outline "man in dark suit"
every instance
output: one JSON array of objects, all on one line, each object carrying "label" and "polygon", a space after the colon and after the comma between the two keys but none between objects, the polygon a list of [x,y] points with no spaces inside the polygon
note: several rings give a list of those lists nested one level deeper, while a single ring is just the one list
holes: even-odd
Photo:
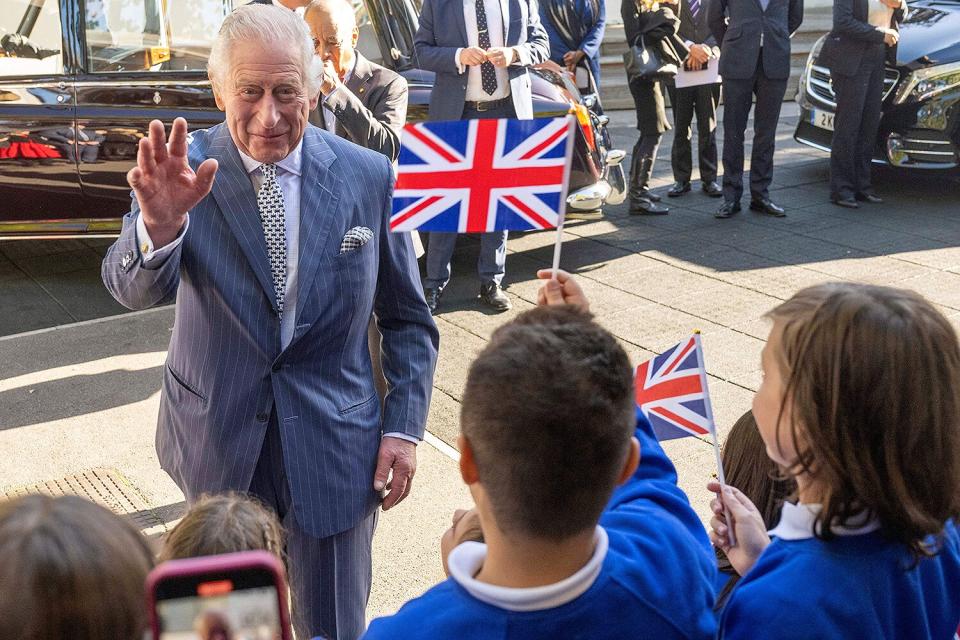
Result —
[{"label": "man in dark suit", "polygon": [[[422,68],[437,73],[429,108],[430,120],[448,120],[494,118],[532,119],[533,115],[531,82],[527,69],[549,57],[549,45],[546,33],[540,22],[536,0],[424,0],[418,29],[414,39],[418,62]],[[496,311],[505,311],[512,307],[510,301],[500,287],[505,271],[507,231],[482,233],[478,266],[481,302]],[[458,235],[450,233],[429,233],[424,291],[430,311],[436,311],[443,290],[450,278],[450,263]]]},{"label": "man in dark suit", "polygon": [[[703,192],[712,197],[721,197],[722,190],[716,181],[718,170],[718,155],[715,132],[717,124],[716,113],[720,95],[720,83],[677,88],[670,82],[668,90],[674,115],[675,133],[671,156],[672,167],[675,183],[666,194],[671,197],[677,197],[689,192],[693,166],[691,143],[691,125],[695,114],[697,120],[699,168]],[[719,49],[707,23],[707,0],[685,0],[680,3],[678,36],[685,41],[690,53],[684,64],[686,69],[694,71],[703,69],[709,61],[719,56]]]},{"label": "man in dark suit", "polygon": [[[439,337],[421,292],[410,236],[388,232],[394,174],[387,158],[308,124],[308,112],[317,106],[319,69],[306,23],[287,9],[258,5],[239,7],[226,18],[210,53],[209,76],[226,123],[193,133],[188,147],[186,121],[176,119],[167,145],[162,123],[153,121],[128,178],[134,192],[132,211],[125,217],[122,232],[103,260],[103,281],[114,297],[128,308],[143,309],[176,299],[176,317],[163,376],[157,434],[159,462],[192,502],[201,494],[232,490],[252,493],[275,511],[284,526],[298,637],[358,638],[365,628],[365,608],[371,584],[371,543],[379,506],[387,510],[408,494],[416,465],[416,442],[423,436]],[[367,324],[374,313],[383,339],[383,365],[390,387],[382,409],[376,392],[367,342]]]},{"label": "man in dark suit", "polygon": [[724,203],[714,217],[727,218],[739,212],[743,189],[744,135],[752,103],[755,95],[754,132],[750,177],[751,210],[777,217],[785,216],[784,209],[770,200],[769,187],[772,181],[776,130],[790,72],[790,38],[803,21],[803,0],[713,0],[708,7],[708,24],[721,49],[719,71],[723,78],[724,111],[723,184]]},{"label": "man in dark suit", "polygon": [[397,159],[400,149],[400,133],[406,118],[408,91],[406,80],[397,73],[369,61],[355,49],[359,35],[353,8],[346,0],[313,0],[307,7],[304,17],[311,31],[317,56],[324,62],[324,71],[320,88],[322,95],[319,107],[311,113],[310,122],[358,144],[382,153],[392,161]]}]

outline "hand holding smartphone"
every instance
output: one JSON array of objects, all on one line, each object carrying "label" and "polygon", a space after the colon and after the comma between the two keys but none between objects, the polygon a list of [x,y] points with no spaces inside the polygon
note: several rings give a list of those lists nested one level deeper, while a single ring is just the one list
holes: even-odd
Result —
[{"label": "hand holding smartphone", "polygon": [[282,563],[272,554],[261,551],[246,552],[170,561],[157,566],[147,577],[148,608],[153,640],[292,640],[285,575]]}]

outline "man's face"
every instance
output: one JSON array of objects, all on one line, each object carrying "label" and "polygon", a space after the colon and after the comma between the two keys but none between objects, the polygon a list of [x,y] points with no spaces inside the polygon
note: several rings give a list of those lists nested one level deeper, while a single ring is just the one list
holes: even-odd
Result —
[{"label": "man's face", "polygon": [[251,43],[245,46],[233,48],[230,68],[215,96],[218,107],[225,112],[227,124],[234,142],[240,150],[259,162],[274,163],[286,157],[298,144],[305,129],[309,111],[317,106],[318,96],[308,96],[307,82],[294,47],[261,43]]},{"label": "man's face", "polygon": [[354,51],[358,38],[358,31],[355,24],[337,24],[336,16],[317,10],[308,13],[305,17],[312,33],[316,56],[325,62],[329,61],[339,78],[343,80],[353,61]]}]

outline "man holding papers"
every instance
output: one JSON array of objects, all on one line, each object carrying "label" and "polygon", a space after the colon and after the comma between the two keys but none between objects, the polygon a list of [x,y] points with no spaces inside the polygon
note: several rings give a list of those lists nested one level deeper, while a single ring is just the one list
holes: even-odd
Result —
[{"label": "man holding papers", "polygon": [[680,23],[678,34],[686,43],[690,52],[676,81],[676,85],[668,85],[676,130],[671,155],[672,167],[675,183],[668,192],[669,197],[678,197],[690,192],[692,171],[691,126],[695,114],[697,121],[699,166],[703,192],[712,197],[722,197],[722,189],[717,182],[718,156],[715,131],[717,126],[716,113],[720,95],[720,86],[716,71],[720,51],[707,23],[706,0],[690,0],[681,4],[679,11]]}]

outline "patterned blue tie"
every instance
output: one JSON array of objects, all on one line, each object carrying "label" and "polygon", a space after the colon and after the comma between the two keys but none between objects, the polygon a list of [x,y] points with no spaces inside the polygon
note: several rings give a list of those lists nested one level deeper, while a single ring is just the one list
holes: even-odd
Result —
[{"label": "patterned blue tie", "polygon": [[[478,41],[479,47],[485,50],[489,49],[491,45],[488,29],[487,19],[483,0],[475,0],[477,25],[478,29]],[[481,79],[481,85],[483,89],[488,95],[492,95],[497,89],[497,81],[495,69],[492,63],[486,61],[480,65]]]},{"label": "patterned blue tie", "polygon": [[282,319],[286,277],[285,214],[283,194],[276,175],[276,165],[267,163],[260,166],[264,180],[257,195],[257,202],[264,233],[279,314]]},{"label": "patterned blue tie", "polygon": [[694,19],[696,18],[699,12],[701,4],[700,0],[690,0],[690,10],[691,14]]}]

